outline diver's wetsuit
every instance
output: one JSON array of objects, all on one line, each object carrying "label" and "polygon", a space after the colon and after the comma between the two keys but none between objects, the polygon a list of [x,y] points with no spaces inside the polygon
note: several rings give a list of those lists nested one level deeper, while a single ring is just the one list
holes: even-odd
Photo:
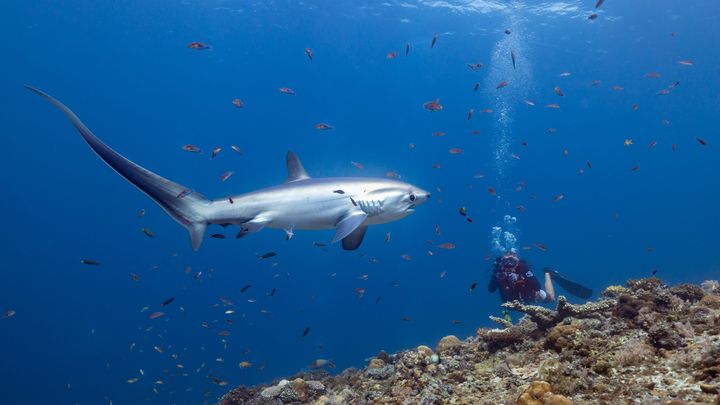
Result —
[{"label": "diver's wetsuit", "polygon": [[519,260],[516,266],[510,268],[502,266],[502,258],[497,257],[493,267],[493,273],[488,286],[488,292],[493,293],[499,289],[500,297],[503,302],[515,300],[523,302],[544,302],[548,300],[548,294],[541,289],[540,283],[533,274],[527,262],[523,260]]}]

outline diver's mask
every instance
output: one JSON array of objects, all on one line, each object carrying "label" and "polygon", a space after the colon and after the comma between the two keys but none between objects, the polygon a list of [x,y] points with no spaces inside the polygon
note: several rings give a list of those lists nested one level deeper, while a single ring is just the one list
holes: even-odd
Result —
[{"label": "diver's mask", "polygon": [[515,269],[518,265],[519,264],[519,260],[517,256],[511,255],[505,255],[501,260],[501,266],[504,271],[511,271]]}]

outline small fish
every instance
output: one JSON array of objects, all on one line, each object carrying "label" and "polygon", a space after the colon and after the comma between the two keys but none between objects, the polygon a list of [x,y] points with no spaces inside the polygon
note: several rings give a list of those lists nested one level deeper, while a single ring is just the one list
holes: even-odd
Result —
[{"label": "small fish", "polygon": [[385,237],[385,241],[386,243],[390,242],[391,238],[391,232],[387,232]]},{"label": "small fish", "polygon": [[408,146],[409,149],[412,150],[415,148],[415,144],[413,143],[409,143]]},{"label": "small fish", "polygon": [[462,153],[464,152],[463,149],[459,148],[451,148],[450,150],[449,148],[449,153],[453,155],[463,154]]},{"label": "small fish", "polygon": [[230,178],[234,173],[234,171],[229,171],[224,173],[223,173],[221,177],[220,178],[221,182],[224,182]]},{"label": "small fish", "polygon": [[516,67],[516,60],[514,50],[511,50],[511,59],[514,70]]},{"label": "small fish", "polygon": [[100,263],[94,260],[88,259],[81,259],[80,262],[82,264],[88,265],[92,265],[96,266],[100,264]]},{"label": "small fish", "polygon": [[365,293],[365,289],[363,288],[356,288],[355,291],[358,298],[362,298],[363,297]]},{"label": "small fish", "polygon": [[504,32],[506,35],[509,35],[513,32],[509,29],[505,29]]},{"label": "small fish", "polygon": [[441,273],[440,271],[439,278],[443,279],[446,275],[447,271],[442,271]]},{"label": "small fish", "polygon": [[176,197],[176,198],[181,199],[193,193],[193,191],[189,189],[183,189]]},{"label": "small fish", "polygon": [[249,284],[247,285],[245,285],[240,291],[240,293],[244,293],[246,291],[253,286]]},{"label": "small fish", "polygon": [[134,281],[138,281],[140,280],[140,276],[138,274],[131,272],[130,273],[131,279]]},{"label": "small fish", "polygon": [[447,250],[451,250],[456,248],[456,245],[454,244],[449,242],[445,242],[437,246],[438,248]]},{"label": "small fish", "polygon": [[592,13],[592,14],[588,16],[589,21],[590,20],[594,20],[598,18],[599,16],[600,15],[596,13]]},{"label": "small fish", "polygon": [[272,251],[258,256],[259,259],[267,259],[272,257],[277,256],[277,253]]},{"label": "small fish", "polygon": [[322,248],[327,247],[327,245],[326,243],[318,242],[313,242],[313,246]]},{"label": "small fish", "polygon": [[242,151],[239,147],[235,145],[231,145],[231,149],[237,153],[241,155],[242,155]]},{"label": "small fish", "polygon": [[559,194],[553,197],[553,202],[558,202],[564,199],[564,195],[563,194]]},{"label": "small fish", "polygon": [[676,87],[680,84],[680,81],[674,81],[674,82],[669,85],[668,84],[668,89],[672,89]]},{"label": "small fish", "polygon": [[453,320],[451,321],[453,325],[457,325],[461,324],[461,321],[459,320]]},{"label": "small fish", "polygon": [[526,207],[523,205],[518,205],[516,208],[519,212],[524,213],[526,211]]},{"label": "small fish", "polygon": [[188,48],[190,49],[197,50],[205,50],[210,49],[210,46],[205,44],[201,42],[193,41],[188,44]]},{"label": "small fish", "polygon": [[306,326],[301,336],[302,338],[306,337],[309,333],[311,329],[309,326],[307,328]]},{"label": "small fish", "polygon": [[524,99],[525,104],[527,104],[529,106],[534,106],[536,105],[534,101],[526,99],[525,101]]},{"label": "small fish", "polygon": [[652,141],[648,144],[648,148],[650,149],[654,148],[657,144],[657,141],[654,140]]},{"label": "small fish", "polygon": [[335,190],[333,190],[333,193],[339,194],[343,195],[341,194],[345,194],[345,192],[343,190],[339,189]]},{"label": "small fish", "polygon": [[547,251],[547,247],[544,244],[540,243],[536,243],[534,244],[533,244],[536,248],[544,252],[545,251]]},{"label": "small fish", "polygon": [[470,287],[469,290],[471,292],[475,290],[477,286],[477,282],[473,282]]},{"label": "small fish", "polygon": [[545,105],[546,108],[555,109],[559,109],[560,107],[560,105],[556,103],[553,103]]},{"label": "small fish", "polygon": [[210,235],[211,238],[221,239],[225,239],[227,237],[223,234],[215,233]]},{"label": "small fish", "polygon": [[488,108],[480,110],[481,113],[489,114],[493,113],[493,110]]},{"label": "small fish", "polygon": [[146,235],[146,236],[151,238],[155,236],[155,234],[148,228],[145,227],[140,230]]},{"label": "small fish", "polygon": [[132,379],[128,379],[127,382],[129,384],[133,384],[135,383],[140,379],[136,378],[130,378]]},{"label": "small fish", "polygon": [[475,83],[474,88],[473,86],[473,91],[476,92],[478,91],[480,87],[480,83]]},{"label": "small fish", "polygon": [[633,172],[636,172],[640,170],[640,166],[634,166],[629,169]]},{"label": "small fish", "polygon": [[375,304],[379,304],[381,301],[383,297],[382,296],[378,296],[375,301]]},{"label": "small fish", "polygon": [[703,139],[698,137],[695,137],[696,141],[702,146],[707,146],[707,142]]},{"label": "small fish", "polygon": [[409,42],[407,44],[406,42],[405,51],[405,56],[408,56],[409,52],[410,52],[411,46]]},{"label": "small fish", "polygon": [[401,177],[397,172],[392,171],[388,171],[386,174],[386,177],[398,179],[402,178]]},{"label": "small fish", "polygon": [[662,77],[661,76],[661,74],[657,72],[650,72],[644,75],[646,76],[644,77],[654,79]]},{"label": "small fish", "polygon": [[445,132],[441,131],[435,131],[437,132],[433,132],[432,136],[437,137],[443,137],[445,136]]},{"label": "small fish", "polygon": [[16,315],[16,311],[11,309],[9,310],[7,310],[0,319],[3,319],[10,318]]},{"label": "small fish", "polygon": [[438,34],[435,34],[432,39],[430,47],[432,48],[434,47],[436,43],[438,38]]},{"label": "small fish", "polygon": [[242,368],[247,368],[252,366],[252,363],[251,363],[247,361],[243,361],[239,363],[239,367]]},{"label": "small fish", "polygon": [[[460,207],[459,212],[459,214],[463,216],[467,216],[467,211],[466,207],[462,206],[464,207]],[[439,226],[436,226],[436,233],[439,228]]]},{"label": "small fish", "polygon": [[362,170],[366,167],[361,163],[353,161],[351,161],[351,164],[356,168],[360,170]]},{"label": "small fish", "polygon": [[678,64],[686,66],[693,66],[694,64],[694,62],[690,60],[681,60],[677,62]]},{"label": "small fish", "polygon": [[217,147],[213,149],[211,153],[211,159],[213,159],[219,154],[222,149],[221,147]]},{"label": "small fish", "polygon": [[137,214],[138,217],[144,217],[146,212],[144,209],[140,209]]},{"label": "small fish", "polygon": [[586,164],[589,169],[593,169],[591,168],[593,167],[591,162],[590,161],[586,161]]},{"label": "small fish", "polygon": [[404,316],[400,319],[403,321],[408,322],[412,321],[412,318],[408,316]]},{"label": "small fish", "polygon": [[310,61],[313,62],[313,53],[311,49],[309,48],[305,48],[305,52]]},{"label": "small fish", "polygon": [[386,54],[386,59],[390,60],[395,59],[398,55],[398,53],[396,52],[390,52]]},{"label": "small fish", "polygon": [[593,80],[591,83],[592,86],[595,87],[599,86],[602,82],[599,80]]},{"label": "small fish", "polygon": [[492,187],[488,187],[488,193],[492,196],[496,196],[497,194],[496,190]]},{"label": "small fish", "polygon": [[222,330],[218,332],[217,335],[221,337],[227,337],[231,335],[231,332],[230,332],[226,330]]},{"label": "small fish", "polygon": [[496,85],[496,89],[500,89],[505,87],[509,85],[508,81],[503,80]]},{"label": "small fish", "polygon": [[443,109],[439,99],[435,99],[434,101],[425,102],[422,107],[429,111],[439,111]]},{"label": "small fish", "polygon": [[280,87],[279,90],[281,93],[289,95],[296,95],[296,92],[292,89],[288,87]]},{"label": "small fish", "polygon": [[509,311],[505,310],[503,310],[503,316],[506,321],[511,322],[512,322],[512,319],[510,315]]},{"label": "small fish", "polygon": [[467,65],[470,70],[475,71],[480,70],[484,65],[481,63],[468,63]]},{"label": "small fish", "polygon": [[564,95],[564,93],[560,87],[561,86],[555,86],[554,88],[554,92],[559,96],[563,97]]},{"label": "small fish", "polygon": [[215,377],[207,377],[210,378],[213,383],[219,386],[227,386],[229,383],[226,381],[224,381]]},{"label": "small fish", "polygon": [[162,306],[166,306],[173,302],[175,299],[175,297],[169,297],[169,298],[163,301],[161,305]]},{"label": "small fish", "polygon": [[521,160],[521,158],[518,154],[512,153],[510,154],[511,158],[512,158],[516,160]]},{"label": "small fish", "polygon": [[201,151],[201,149],[197,146],[190,144],[186,144],[182,146],[182,150],[189,152],[196,153],[200,153]]},{"label": "small fish", "polygon": [[277,290],[276,288],[273,288],[270,293],[269,296],[272,296],[270,297],[274,296]]},{"label": "small fish", "polygon": [[236,98],[232,100],[232,104],[237,108],[242,108],[244,107],[244,103],[241,99],[237,98]]},{"label": "small fish", "polygon": [[634,102],[631,106],[631,108],[633,111],[637,111],[639,109],[639,105],[635,103]]},{"label": "small fish", "polygon": [[152,320],[152,319],[156,319],[164,316],[165,314],[166,313],[162,312],[157,311],[159,312],[154,312],[149,315],[148,318]]},{"label": "small fish", "polygon": [[401,254],[400,256],[403,260],[410,261],[412,260],[412,256],[411,256],[407,254]]},{"label": "small fish", "polygon": [[624,87],[619,85],[614,85],[610,88],[614,91],[623,91],[624,89]]},{"label": "small fish", "polygon": [[597,0],[596,5],[595,3],[595,8],[599,8],[604,2],[606,0]]},{"label": "small fish", "polygon": [[634,144],[633,140],[630,138],[628,138],[624,140],[624,146],[630,146]]}]

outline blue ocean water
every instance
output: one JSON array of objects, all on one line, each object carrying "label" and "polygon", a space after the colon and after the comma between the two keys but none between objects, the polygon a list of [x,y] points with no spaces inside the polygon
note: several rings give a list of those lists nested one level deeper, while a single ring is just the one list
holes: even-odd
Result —
[{"label": "blue ocean water", "polygon": [[[720,87],[719,6],[714,1],[608,1],[595,11],[593,1],[532,2],[456,1],[317,2],[169,1],[9,1],[4,3],[0,76],[4,154],[1,164],[4,223],[0,312],[16,311],[0,320],[0,355],[4,371],[0,389],[2,404],[61,403],[211,403],[234,385],[264,382],[302,370],[316,358],[331,359],[339,369],[362,366],[369,355],[437,342],[444,335],[468,336],[502,310],[497,296],[486,292],[496,226],[516,239],[513,247],[537,269],[549,266],[596,290],[655,272],[667,283],[696,282],[720,276],[718,196]],[[22,87],[29,83],[64,101],[105,142],[138,164],[215,199],[283,182],[285,151],[297,152],[311,176],[384,176],[390,171],[433,193],[432,199],[401,221],[371,227],[360,250],[348,253],[335,244],[324,250],[312,244],[331,240],[333,231],[299,231],[287,242],[282,231],[269,229],[236,241],[235,229],[212,227],[209,232],[229,235],[228,239],[206,239],[199,253],[191,250],[187,233],[150,200],[103,164],[56,109]],[[422,104],[439,98],[444,110],[429,113]],[[208,51],[187,49],[192,40],[210,45]],[[184,144],[199,145],[203,154],[183,152]],[[335,127],[327,132],[314,129],[320,121]],[[280,86],[295,89],[295,97],[279,93]],[[256,255],[271,251],[279,255],[262,261]],[[153,311],[166,311],[164,318],[147,319]],[[453,250],[437,249],[444,241],[457,245]],[[81,265],[80,259],[98,260],[99,266]],[[219,145],[223,151],[212,160],[209,152]],[[235,174],[224,183],[219,178],[227,170]],[[468,63],[483,63],[481,70],[469,70]],[[656,94],[679,80],[666,96]],[[230,103],[236,97],[245,103],[242,109]],[[156,237],[148,238],[140,229],[150,228]],[[473,222],[458,214],[464,206]]]}]

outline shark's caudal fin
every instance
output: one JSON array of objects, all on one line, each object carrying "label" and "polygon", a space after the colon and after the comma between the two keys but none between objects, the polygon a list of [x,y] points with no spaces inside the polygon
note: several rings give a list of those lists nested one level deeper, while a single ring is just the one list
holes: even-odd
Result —
[{"label": "shark's caudal fin", "polygon": [[70,109],[51,96],[31,86],[24,86],[44,98],[60,110],[67,117],[80,133],[83,138],[98,156],[118,173],[151,198],[176,221],[185,227],[189,232],[193,250],[198,250],[202,242],[207,225],[204,212],[210,201],[203,196],[158,175],[130,161],[106,145],[91,132]]}]

